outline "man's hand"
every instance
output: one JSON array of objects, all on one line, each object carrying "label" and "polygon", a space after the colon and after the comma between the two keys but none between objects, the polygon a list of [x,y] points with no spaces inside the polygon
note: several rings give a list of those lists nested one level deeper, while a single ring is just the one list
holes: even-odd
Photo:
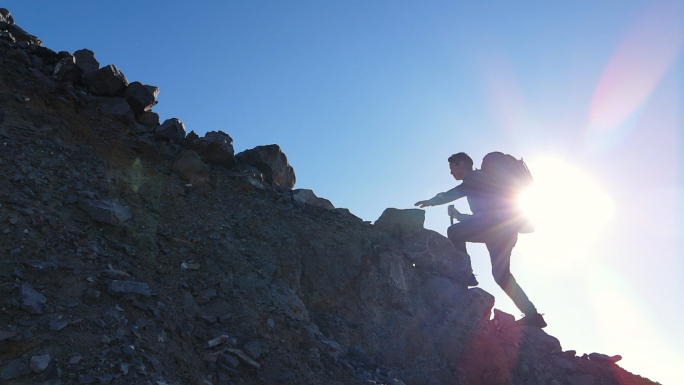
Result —
[{"label": "man's hand", "polygon": [[422,200],[424,201],[420,201],[414,204],[414,206],[418,206],[421,208],[433,206],[433,204],[429,201],[431,200]]}]

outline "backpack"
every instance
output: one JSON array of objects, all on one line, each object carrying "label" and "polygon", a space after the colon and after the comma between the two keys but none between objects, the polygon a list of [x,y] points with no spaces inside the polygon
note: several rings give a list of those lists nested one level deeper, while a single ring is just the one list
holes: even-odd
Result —
[{"label": "backpack", "polygon": [[516,193],[531,186],[533,182],[532,176],[527,166],[522,159],[519,160],[510,155],[499,152],[493,152],[488,154],[483,158],[481,170],[490,176],[497,189],[511,193]]},{"label": "backpack", "polygon": [[[531,186],[533,182],[532,176],[527,166],[522,159],[519,160],[510,155],[499,152],[493,152],[486,155],[483,159],[481,169],[487,176],[489,180],[489,192],[495,195],[504,197],[505,206],[515,205],[515,202],[521,191]],[[521,214],[515,217],[518,228],[517,232],[523,234],[531,233],[535,231],[534,226],[530,220]]]}]

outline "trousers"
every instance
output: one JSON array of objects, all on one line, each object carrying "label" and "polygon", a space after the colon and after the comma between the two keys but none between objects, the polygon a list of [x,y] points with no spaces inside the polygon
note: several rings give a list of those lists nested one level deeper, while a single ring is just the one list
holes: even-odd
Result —
[{"label": "trousers", "polygon": [[536,314],[537,310],[510,272],[510,262],[512,251],[518,240],[517,227],[504,221],[483,217],[474,216],[452,225],[448,228],[447,235],[457,250],[467,253],[466,242],[479,243],[485,243],[490,256],[493,277],[495,281],[512,300],[519,310],[526,315]]}]

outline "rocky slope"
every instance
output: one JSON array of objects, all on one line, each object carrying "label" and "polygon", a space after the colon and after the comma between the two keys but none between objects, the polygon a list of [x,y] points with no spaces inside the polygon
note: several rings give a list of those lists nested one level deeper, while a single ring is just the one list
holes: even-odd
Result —
[{"label": "rocky slope", "polygon": [[617,366],[615,357],[595,354],[578,357],[540,329],[516,326],[512,316],[495,310],[491,320],[493,297],[481,289],[464,286],[471,269],[468,255],[456,252],[446,238],[422,227],[423,211],[389,209],[372,225],[306,190],[293,189],[296,175],[277,145],[262,146],[234,155],[231,136],[218,130],[199,137],[174,118],[161,123],[153,110],[159,88],[129,81],[114,65],[101,67],[90,50],[56,53],[14,24],[8,10],[0,10],[0,253],[0,382],[10,384],[446,384],[551,384],[555,385],[606,384],[654,384]]}]

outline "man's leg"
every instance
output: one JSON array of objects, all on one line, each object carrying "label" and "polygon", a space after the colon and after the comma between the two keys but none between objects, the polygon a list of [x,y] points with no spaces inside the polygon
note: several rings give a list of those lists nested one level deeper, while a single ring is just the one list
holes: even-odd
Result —
[{"label": "man's leg", "polygon": [[496,282],[513,301],[518,308],[527,316],[529,316],[537,314],[537,310],[522,289],[517,283],[510,271],[510,261],[512,250],[517,242],[517,233],[509,233],[507,234],[499,234],[486,244],[490,254],[493,276]]},{"label": "man's leg", "polygon": [[[467,253],[466,242],[484,243],[486,230],[490,226],[485,221],[475,218],[470,218],[468,220],[451,225],[447,231],[448,238],[450,239],[456,250]],[[473,273],[471,275],[465,285],[469,287],[480,285]]]},{"label": "man's leg", "polygon": [[448,238],[450,239],[456,250],[467,253],[466,242],[479,243],[485,243],[486,239],[486,232],[489,227],[491,227],[491,224],[478,218],[469,218],[469,219],[452,225],[448,228],[447,233]]}]

